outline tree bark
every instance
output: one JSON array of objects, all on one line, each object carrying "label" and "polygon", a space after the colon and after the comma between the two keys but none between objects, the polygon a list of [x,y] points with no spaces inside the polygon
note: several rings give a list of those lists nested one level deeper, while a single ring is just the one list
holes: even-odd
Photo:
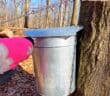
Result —
[{"label": "tree bark", "polygon": [[108,1],[100,2],[102,1],[84,1],[86,2],[82,2],[81,9],[80,20],[80,24],[83,25],[84,25],[84,32],[82,32],[80,42],[81,43],[80,48],[80,63],[78,73],[78,79],[77,86],[78,86],[77,90],[73,96],[110,96],[110,58],[110,20],[110,2]]},{"label": "tree bark", "polygon": [[[4,4],[5,8],[4,7],[5,14],[5,18],[6,22],[8,20],[7,7],[7,2],[8,1],[4,0]],[[8,23],[8,22],[5,23],[5,28],[7,28],[9,24]]]},{"label": "tree bark", "polygon": [[60,25],[58,26],[62,27],[63,25],[63,18],[64,8],[64,4],[63,0],[60,0],[60,8],[59,19],[59,23]]},{"label": "tree bark", "polygon": [[64,6],[63,19],[62,26],[65,26],[66,24],[66,20],[67,22],[66,18],[67,14],[68,2],[68,0],[65,0],[64,2]]},{"label": "tree bark", "polygon": [[46,6],[47,4],[46,13],[46,27],[45,25],[46,28],[49,27],[49,26],[50,21],[49,23],[50,19],[49,21],[50,13],[50,7],[49,9],[50,5],[50,0],[46,0]]},{"label": "tree bark", "polygon": [[29,10],[29,6],[30,0],[25,0],[25,15],[26,15],[24,19],[25,19],[24,22],[24,28],[28,28],[28,24],[29,18],[28,14]]},{"label": "tree bark", "polygon": [[73,11],[72,16],[71,25],[73,25],[77,26],[79,18],[78,19],[79,15],[79,10],[80,12],[79,8],[80,4],[80,0],[73,0]]},{"label": "tree bark", "polygon": [[[15,10],[14,8],[14,14],[15,18],[19,16],[18,13],[19,15],[18,8],[17,1],[15,0],[13,0]],[[15,27],[19,27],[20,25],[19,19],[15,20]]]}]

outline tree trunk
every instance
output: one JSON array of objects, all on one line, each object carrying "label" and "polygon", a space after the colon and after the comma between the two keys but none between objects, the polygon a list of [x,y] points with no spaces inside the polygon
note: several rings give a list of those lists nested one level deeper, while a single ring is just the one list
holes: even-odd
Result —
[{"label": "tree trunk", "polygon": [[46,6],[47,4],[46,13],[46,28],[49,27],[49,22],[50,24],[49,20],[50,14],[50,7],[49,9],[50,5],[50,0],[46,0]]},{"label": "tree trunk", "polygon": [[60,8],[59,19],[59,23],[60,25],[58,26],[62,27],[63,25],[63,18],[64,8],[64,4],[63,0],[60,0]]},{"label": "tree trunk", "polygon": [[75,27],[78,23],[79,17],[78,19],[79,15],[79,10],[78,9],[80,8],[78,8],[80,5],[79,6],[80,2],[79,4],[80,0],[73,0],[73,11],[72,16],[71,25],[75,25]]},{"label": "tree trunk", "polygon": [[74,17],[72,17],[73,13],[72,11],[73,9],[74,3],[73,5],[74,1],[73,3],[74,0],[71,1],[68,1],[68,2],[67,15],[67,25],[69,25],[70,26],[72,22],[71,23],[71,19]]},{"label": "tree trunk", "polygon": [[[17,2],[16,0],[13,0],[15,10],[14,11],[14,15],[15,17],[14,18],[18,17],[19,15],[18,9]],[[15,19],[15,27],[17,27],[21,24],[18,23],[20,23],[18,18],[16,21]]]},{"label": "tree trunk", "polygon": [[[4,0],[4,4],[5,8],[4,7],[5,14],[5,18],[6,22],[8,20],[7,7],[7,2],[8,1]],[[8,22],[5,23],[5,28],[7,28],[9,24],[8,23]]]},{"label": "tree trunk", "polygon": [[80,24],[83,25],[84,25],[84,33],[83,31],[81,36],[80,43],[81,41],[80,50],[81,50],[80,55],[80,63],[78,73],[78,87],[76,93],[73,95],[71,96],[110,96],[110,27],[110,2],[108,1],[100,2],[102,1],[84,1],[86,2],[82,2],[81,9],[80,20]]},{"label": "tree trunk", "polygon": [[30,0],[25,0],[25,14],[26,14],[24,22],[24,28],[28,28],[28,23],[29,19],[28,15],[29,9],[29,4]]},{"label": "tree trunk", "polygon": [[65,26],[66,24],[67,19],[66,21],[67,16],[67,12],[68,4],[68,0],[63,1],[66,2],[63,4],[65,4],[64,8],[63,19],[62,26]]}]

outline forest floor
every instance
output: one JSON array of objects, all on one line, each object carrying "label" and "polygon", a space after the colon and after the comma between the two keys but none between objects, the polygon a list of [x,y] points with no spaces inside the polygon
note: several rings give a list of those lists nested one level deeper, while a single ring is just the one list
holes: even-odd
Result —
[{"label": "forest floor", "polygon": [[10,80],[4,84],[0,84],[0,96],[37,96],[36,93],[35,79],[33,69],[32,58],[30,55],[30,58],[19,64],[19,65],[16,69],[16,73],[12,76]]}]

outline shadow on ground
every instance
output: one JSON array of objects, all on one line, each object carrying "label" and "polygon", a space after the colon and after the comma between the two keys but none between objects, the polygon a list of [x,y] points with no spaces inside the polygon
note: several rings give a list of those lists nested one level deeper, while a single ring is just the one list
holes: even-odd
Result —
[{"label": "shadow on ground", "polygon": [[13,75],[9,81],[3,84],[0,84],[0,96],[37,96],[36,93],[35,79],[33,75],[34,74],[30,74],[23,70],[22,67],[18,66],[16,69],[16,73]]}]

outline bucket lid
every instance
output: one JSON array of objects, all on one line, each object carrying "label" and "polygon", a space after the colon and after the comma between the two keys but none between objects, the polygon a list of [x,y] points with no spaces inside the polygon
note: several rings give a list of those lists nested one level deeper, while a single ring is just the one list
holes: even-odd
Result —
[{"label": "bucket lid", "polygon": [[61,27],[57,28],[53,28],[39,29],[28,29],[24,30],[24,34],[26,34],[26,35],[34,38],[35,37],[59,37],[57,36],[61,37],[68,36],[76,35],[77,32],[83,29],[83,27],[77,26],[69,26],[67,27],[63,27],[59,28]]}]

